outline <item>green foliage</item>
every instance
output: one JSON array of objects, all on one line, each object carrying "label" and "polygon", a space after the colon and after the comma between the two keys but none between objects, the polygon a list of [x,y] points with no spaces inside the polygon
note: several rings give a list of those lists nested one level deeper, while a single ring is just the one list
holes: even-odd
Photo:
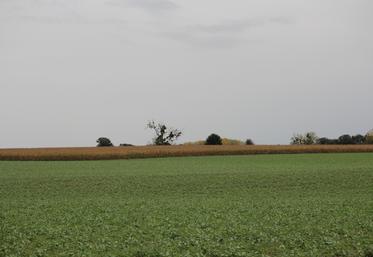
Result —
[{"label": "green foliage", "polygon": [[50,257],[84,256],[95,257],[104,256],[149,257],[153,256],[192,257],[235,256],[272,257],[295,256],[329,257],[333,256],[370,257],[373,243],[372,233],[373,179],[373,154],[314,154],[310,155],[271,155],[171,158],[119,161],[23,162],[0,162],[0,256],[18,257],[29,256]]},{"label": "green foliage", "polygon": [[162,123],[155,123],[154,121],[150,121],[147,125],[148,128],[153,130],[155,134],[155,136],[153,139],[153,144],[156,145],[170,145],[179,138],[182,134],[182,132],[177,129],[169,128],[164,124]]},{"label": "green foliage", "polygon": [[209,135],[206,140],[205,143],[207,145],[222,145],[222,139],[219,135],[212,133],[214,134]]},{"label": "green foliage", "polygon": [[99,143],[97,145],[97,147],[112,147],[113,145],[110,139],[105,137],[101,137],[95,142]]}]

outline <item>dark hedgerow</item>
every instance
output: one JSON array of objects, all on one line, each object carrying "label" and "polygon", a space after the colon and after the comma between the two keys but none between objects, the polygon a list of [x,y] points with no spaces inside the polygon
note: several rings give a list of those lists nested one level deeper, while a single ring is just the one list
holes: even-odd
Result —
[{"label": "dark hedgerow", "polygon": [[122,143],[118,146],[122,147],[126,147],[135,146],[133,144],[123,143]]}]

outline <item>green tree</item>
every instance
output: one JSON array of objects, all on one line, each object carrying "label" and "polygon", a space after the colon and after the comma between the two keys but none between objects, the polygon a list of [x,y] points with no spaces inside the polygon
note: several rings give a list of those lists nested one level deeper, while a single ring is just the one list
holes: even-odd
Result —
[{"label": "green tree", "polygon": [[99,143],[97,145],[97,147],[112,147],[113,145],[110,139],[109,139],[105,137],[101,137],[95,142]]},{"label": "green tree", "polygon": [[338,139],[339,144],[345,145],[350,144],[354,144],[354,142],[351,136],[347,134],[340,136]]},{"label": "green tree", "polygon": [[222,145],[222,140],[220,136],[216,134],[212,133],[214,134],[209,135],[206,140],[205,143],[207,145]]},{"label": "green tree", "polygon": [[252,139],[247,139],[245,143],[247,145],[254,145],[254,143]]}]

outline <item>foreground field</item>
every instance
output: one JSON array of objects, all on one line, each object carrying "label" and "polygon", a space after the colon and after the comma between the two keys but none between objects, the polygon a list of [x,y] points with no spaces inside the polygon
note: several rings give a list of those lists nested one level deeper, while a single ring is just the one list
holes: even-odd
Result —
[{"label": "foreground field", "polygon": [[196,157],[109,161],[35,162],[0,162],[0,256],[114,256],[133,257],[182,256],[232,257],[237,256],[308,256],[312,257],[373,256],[373,153],[359,154],[265,155],[209,157]]},{"label": "foreground field", "polygon": [[262,154],[288,154],[311,153],[354,153],[373,152],[373,145],[229,145],[217,146],[195,145],[178,145],[176,146],[146,146],[124,147],[114,147],[56,148],[10,149],[0,149],[0,160],[91,160],[102,160],[125,159],[148,158],[155,157],[200,156],[225,155],[239,155]]}]

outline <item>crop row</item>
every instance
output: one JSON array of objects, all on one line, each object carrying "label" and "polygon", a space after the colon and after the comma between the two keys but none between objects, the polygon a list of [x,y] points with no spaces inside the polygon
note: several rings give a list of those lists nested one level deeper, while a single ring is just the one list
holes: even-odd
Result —
[{"label": "crop row", "polygon": [[123,147],[96,147],[56,148],[41,148],[19,149],[0,149],[0,160],[21,160],[30,161],[69,160],[99,160],[144,158],[161,157],[192,156],[225,155],[239,155],[262,154],[287,154],[310,153],[342,153],[373,152],[373,145],[232,145],[218,146],[196,145],[178,145],[176,146],[145,146]]}]

